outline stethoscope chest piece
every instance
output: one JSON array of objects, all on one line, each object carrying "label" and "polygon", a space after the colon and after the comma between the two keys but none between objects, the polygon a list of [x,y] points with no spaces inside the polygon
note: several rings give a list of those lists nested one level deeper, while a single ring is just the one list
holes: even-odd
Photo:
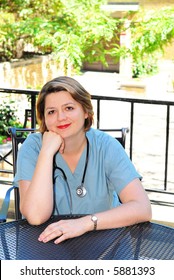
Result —
[{"label": "stethoscope chest piece", "polygon": [[78,187],[77,186],[76,193],[77,195],[82,198],[83,197],[85,196],[87,192],[86,189],[83,184],[81,185]]}]

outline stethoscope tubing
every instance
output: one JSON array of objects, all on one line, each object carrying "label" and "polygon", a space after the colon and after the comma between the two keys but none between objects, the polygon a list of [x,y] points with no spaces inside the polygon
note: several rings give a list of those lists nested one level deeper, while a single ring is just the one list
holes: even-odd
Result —
[{"label": "stethoscope tubing", "polygon": [[[56,156],[55,154],[53,161],[53,185],[55,185],[55,179],[56,181],[55,174],[56,169],[60,170],[62,173],[67,186],[68,191],[69,195],[69,201],[70,213],[72,216],[73,208],[73,203],[72,196],[69,184],[67,178],[67,177],[63,169],[57,166],[55,158],[56,158]],[[87,138],[86,137],[87,141],[87,149],[86,156],[85,165],[82,178],[81,184],[76,190],[76,194],[80,197],[84,197],[86,194],[86,188],[84,187],[84,183],[86,174],[87,166],[88,166],[89,154],[89,142]],[[59,213],[58,208],[56,201],[55,202],[55,207],[58,213]]]}]

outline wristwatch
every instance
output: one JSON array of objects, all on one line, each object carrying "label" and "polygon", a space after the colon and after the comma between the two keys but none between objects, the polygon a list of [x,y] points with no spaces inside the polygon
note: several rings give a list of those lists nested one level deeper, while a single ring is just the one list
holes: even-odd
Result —
[{"label": "wristwatch", "polygon": [[94,224],[94,230],[98,229],[97,228],[97,223],[98,219],[95,215],[91,215],[91,220]]}]

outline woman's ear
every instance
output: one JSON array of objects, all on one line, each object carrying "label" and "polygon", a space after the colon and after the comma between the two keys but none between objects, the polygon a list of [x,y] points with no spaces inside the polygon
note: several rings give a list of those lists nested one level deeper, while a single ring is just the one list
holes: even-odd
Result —
[{"label": "woman's ear", "polygon": [[88,113],[85,113],[85,118],[86,120],[89,116]]}]

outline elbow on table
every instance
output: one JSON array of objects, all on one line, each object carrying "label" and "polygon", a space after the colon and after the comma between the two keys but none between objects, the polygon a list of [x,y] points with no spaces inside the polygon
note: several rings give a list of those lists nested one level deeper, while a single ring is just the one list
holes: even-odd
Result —
[{"label": "elbow on table", "polygon": [[49,217],[44,217],[44,218],[39,216],[37,217],[33,217],[27,216],[29,217],[26,217],[28,223],[31,225],[35,226],[40,225],[47,221],[50,217],[48,216]]},{"label": "elbow on table", "polygon": [[148,204],[144,206],[144,209],[142,217],[143,218],[143,222],[150,221],[151,221],[152,217],[152,208],[150,202]]},{"label": "elbow on table", "polygon": [[152,211],[150,209],[149,212],[146,214],[145,221],[151,221],[152,217]]},{"label": "elbow on table", "polygon": [[51,215],[46,214],[44,215],[42,214],[41,216],[38,212],[38,214],[34,214],[30,212],[29,214],[28,212],[26,213],[21,211],[22,214],[30,225],[40,225],[47,221],[50,217]]},{"label": "elbow on table", "polygon": [[138,223],[147,222],[151,221],[152,217],[152,210],[151,206],[150,201],[143,202],[138,201],[138,202],[136,201],[133,208],[131,209],[129,210],[131,210],[133,219],[135,223]]}]

